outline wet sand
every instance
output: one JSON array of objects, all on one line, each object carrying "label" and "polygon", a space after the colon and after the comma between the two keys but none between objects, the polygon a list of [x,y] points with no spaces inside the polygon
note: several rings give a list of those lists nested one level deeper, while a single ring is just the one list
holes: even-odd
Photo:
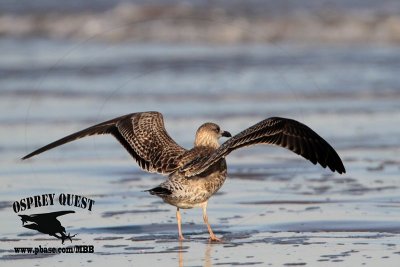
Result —
[{"label": "wet sand", "polygon": [[[253,173],[245,174],[250,165],[243,166],[232,164],[231,177],[226,183],[220,193],[213,197],[209,206],[209,216],[217,235],[223,238],[223,243],[209,243],[206,228],[202,223],[200,210],[184,210],[183,215],[183,231],[187,240],[178,243],[174,209],[140,190],[161,182],[159,177],[133,170],[133,174],[96,174],[79,174],[71,167],[60,174],[51,173],[48,178],[41,178],[34,173],[36,185],[29,186],[31,192],[40,192],[44,181],[55,184],[43,190],[82,193],[96,201],[92,212],[76,210],[76,214],[63,217],[61,221],[71,234],[77,234],[72,243],[68,241],[63,245],[54,238],[22,228],[16,215],[11,212],[10,202],[6,202],[0,212],[6,223],[0,245],[1,260],[8,266],[19,266],[32,259],[39,266],[53,264],[61,265],[80,264],[84,265],[129,264],[141,266],[149,264],[168,266],[233,266],[237,265],[252,266],[329,266],[341,263],[345,266],[375,266],[379,263],[388,266],[397,266],[400,254],[400,235],[399,212],[398,181],[369,181],[368,177],[362,180],[334,175],[303,163],[282,162],[265,167],[253,166]],[[13,247],[34,247],[39,245],[50,247],[66,247],[74,245],[93,245],[96,251],[92,254],[58,254],[22,255],[13,253]],[[68,176],[65,186],[60,184],[54,176]],[[12,194],[14,198],[25,194],[21,192]],[[58,167],[62,167],[62,161],[57,163]],[[106,163],[101,167],[108,170]],[[122,159],[121,164],[129,163]],[[35,212],[46,210],[38,208]],[[126,171],[131,167],[126,164]]]},{"label": "wet sand", "polygon": [[[0,210],[1,224],[0,257],[1,265],[10,266],[88,265],[181,266],[397,266],[400,259],[400,182],[399,139],[400,95],[396,84],[400,84],[394,70],[385,63],[398,55],[396,48],[368,48],[358,51],[355,63],[345,55],[353,55],[349,49],[316,50],[294,47],[284,47],[291,53],[282,58],[282,50],[269,47],[259,47],[244,55],[239,48],[185,47],[181,50],[171,47],[121,45],[108,47],[96,44],[78,47],[54,68],[49,68],[60,51],[70,51],[68,45],[46,40],[32,42],[38,46],[38,54],[32,57],[32,66],[41,65],[43,69],[29,72],[30,67],[23,64],[23,48],[3,40],[0,44],[15,53],[7,55],[2,66],[9,75],[0,80],[4,90],[0,92],[1,155],[0,162]],[[163,177],[142,172],[115,140],[108,136],[85,139],[42,155],[29,161],[21,162],[19,158],[36,148],[67,134],[108,118],[131,112],[156,109],[164,113],[167,130],[182,146],[191,147],[196,127],[204,121],[214,121],[234,134],[268,116],[282,116],[294,118],[308,124],[333,145],[342,158],[347,170],[345,175],[333,174],[283,149],[272,147],[258,147],[240,150],[227,157],[230,178],[209,203],[209,219],[217,235],[223,238],[223,243],[209,243],[199,209],[183,211],[183,232],[188,240],[178,243],[174,208],[143,191],[163,182]],[[45,193],[67,193],[85,196],[96,201],[91,211],[75,207],[44,207],[31,209],[27,214],[73,209],[75,213],[62,216],[60,220],[68,233],[77,235],[62,245],[60,240],[22,227],[20,218],[12,211],[12,203],[23,198]],[[14,247],[39,247],[66,247],[78,245],[94,245],[94,253],[22,255],[14,253]],[[107,55],[111,66],[122,58],[159,57],[166,51],[166,58],[148,65],[133,61],[110,72],[81,72],[89,62],[103,61],[107,70]],[[239,67],[213,68],[226,60],[233,66],[238,53],[247,60]],[[352,61],[355,73],[373,73],[358,84],[359,76],[352,78],[353,72],[344,69]],[[177,57],[190,68],[172,68]],[[100,59],[92,54],[91,61],[83,55],[106,50]],[[147,75],[129,77],[136,67]],[[366,84],[385,84],[386,90],[380,90]],[[227,54],[222,58],[213,58],[222,50]],[[201,56],[212,60],[198,63]],[[290,66],[294,57],[298,67]],[[285,60],[270,63],[272,58]],[[312,86],[315,79],[322,84]],[[47,49],[48,58],[42,56]]]}]

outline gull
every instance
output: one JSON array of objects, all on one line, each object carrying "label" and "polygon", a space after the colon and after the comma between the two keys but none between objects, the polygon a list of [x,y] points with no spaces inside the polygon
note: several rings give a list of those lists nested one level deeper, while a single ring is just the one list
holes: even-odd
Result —
[{"label": "gull", "polygon": [[[292,119],[277,117],[268,118],[246,129],[232,137],[230,133],[222,130],[217,124],[209,122],[202,124],[196,132],[193,149],[186,149],[177,144],[166,131],[162,114],[154,111],[129,114],[106,121],[69,135],[36,150],[22,158],[24,160],[56,147],[87,136],[106,134],[112,134],[130,154],[143,170],[168,176],[166,180],[159,185],[147,191],[151,194],[160,197],[165,202],[176,207],[176,215],[179,240],[185,240],[182,234],[180,209],[188,209],[201,206],[203,213],[203,219],[209,233],[210,241],[222,241],[214,233],[208,221],[207,210],[208,199],[219,190],[227,178],[227,166],[225,157],[233,151],[239,148],[260,144],[274,145],[286,148],[310,161],[314,164],[318,163],[324,168],[328,167],[332,171],[341,174],[346,172],[342,161],[335,150],[321,137],[306,125]],[[218,140],[222,137],[231,137],[221,145]]]}]

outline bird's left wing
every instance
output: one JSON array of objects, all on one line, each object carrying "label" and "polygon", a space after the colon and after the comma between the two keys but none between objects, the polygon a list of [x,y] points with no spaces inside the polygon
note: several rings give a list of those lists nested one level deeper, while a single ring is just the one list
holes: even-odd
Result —
[{"label": "bird's left wing", "polygon": [[314,164],[318,163],[323,167],[329,167],[333,172],[336,171],[341,174],[346,172],[342,162],[335,150],[320,136],[307,126],[297,121],[290,119],[276,117],[272,117],[264,120],[250,127],[231,138],[224,143],[213,153],[208,157],[192,161],[186,164],[180,169],[187,177],[191,177],[201,173],[220,159],[226,156],[231,152],[239,148],[259,144],[266,144],[275,145],[286,148],[302,156],[310,161]]}]

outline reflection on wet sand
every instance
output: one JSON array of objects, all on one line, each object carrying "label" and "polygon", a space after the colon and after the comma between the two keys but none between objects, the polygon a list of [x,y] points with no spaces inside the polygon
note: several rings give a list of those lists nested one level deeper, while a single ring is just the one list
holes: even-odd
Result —
[{"label": "reflection on wet sand", "polygon": [[[204,259],[203,263],[204,262],[203,266],[206,267],[212,267],[211,254],[211,248],[212,244],[209,242],[208,242],[205,247]],[[184,267],[184,257],[183,255],[185,251],[182,243],[184,242],[180,241],[179,240],[178,258],[178,266],[180,267]]]},{"label": "reflection on wet sand", "polygon": [[207,243],[207,245],[205,251],[204,263],[204,267],[210,267],[212,266],[211,255],[211,245],[212,247],[211,243]]},{"label": "reflection on wet sand", "polygon": [[184,266],[183,263],[183,252],[182,241],[179,241],[178,257],[178,265],[179,267],[183,267]]}]

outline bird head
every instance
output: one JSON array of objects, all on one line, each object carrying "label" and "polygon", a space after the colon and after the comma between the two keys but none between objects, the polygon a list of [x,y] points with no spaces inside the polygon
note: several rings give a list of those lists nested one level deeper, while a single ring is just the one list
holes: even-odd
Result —
[{"label": "bird head", "polygon": [[231,137],[230,133],[226,131],[222,131],[218,125],[214,123],[208,122],[200,126],[197,131],[196,134],[195,142],[195,146],[206,146],[216,148],[220,147],[219,146],[218,140],[222,137]]}]

